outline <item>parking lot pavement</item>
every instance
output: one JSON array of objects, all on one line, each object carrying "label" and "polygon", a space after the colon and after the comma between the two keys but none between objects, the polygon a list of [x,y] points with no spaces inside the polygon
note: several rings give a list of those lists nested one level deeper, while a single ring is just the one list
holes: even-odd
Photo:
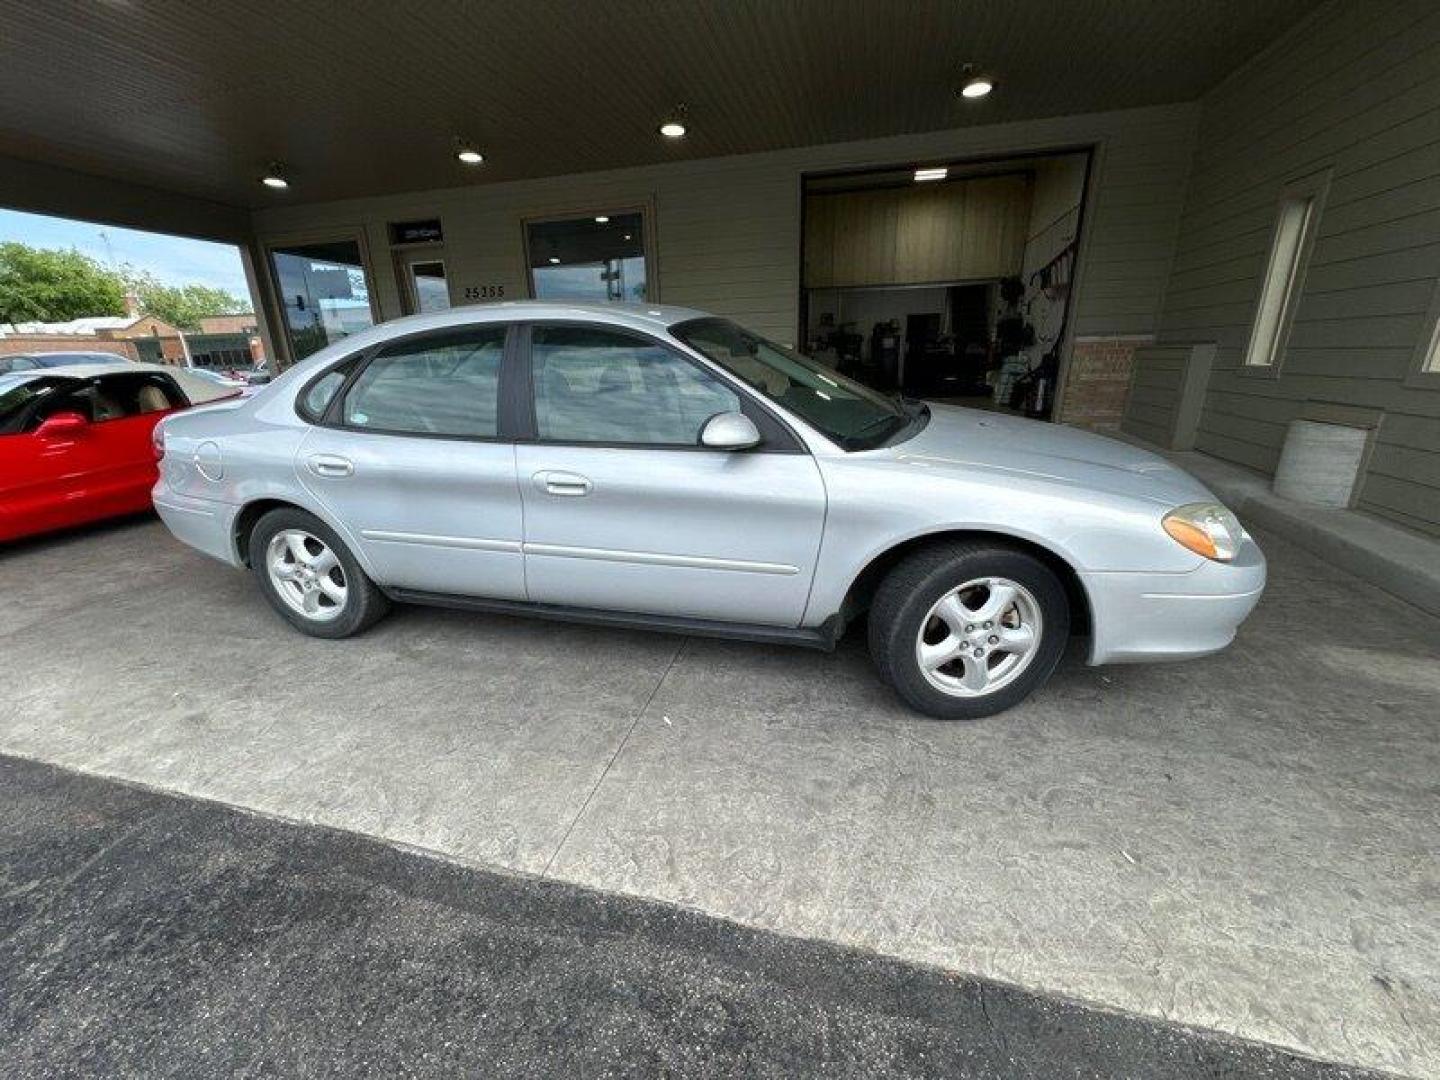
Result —
[{"label": "parking lot pavement", "polygon": [[751,930],[670,906],[460,866],[343,832],[296,825],[0,756],[0,986],[0,1076],[465,1075],[569,1076],[644,1075],[1047,1077],[1258,1077],[1297,1080],[1359,1078],[1362,1073],[1275,1050],[834,947]]},{"label": "parking lot pavement", "polygon": [[151,521],[23,545],[0,556],[8,692],[0,709],[0,750],[421,846],[462,859],[682,904],[762,928],[871,948],[894,956],[1295,1048],[1315,1056],[1419,1075],[1440,1073],[1440,784],[1440,623],[1274,538],[1261,537],[1273,569],[1269,594],[1226,654],[1189,664],[1087,669],[1071,658],[1044,692],[1013,712],[974,724],[942,725],[907,712],[875,680],[855,634],[833,655],[408,608],[353,642],[327,643],[296,636],[271,613],[245,576],[184,550]]}]

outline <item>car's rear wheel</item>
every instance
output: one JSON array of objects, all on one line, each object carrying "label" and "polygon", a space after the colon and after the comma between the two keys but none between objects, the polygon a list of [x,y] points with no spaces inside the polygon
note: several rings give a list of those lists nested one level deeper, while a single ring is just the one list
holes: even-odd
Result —
[{"label": "car's rear wheel", "polygon": [[870,650],[881,675],[910,706],[939,719],[972,719],[994,714],[1020,702],[1047,680],[1063,654],[1069,635],[1069,608],[1063,583],[1045,563],[1028,553],[994,543],[958,541],[923,549],[899,562],[883,580],[873,600],[869,620]]},{"label": "car's rear wheel", "polygon": [[365,574],[348,549],[330,527],[303,510],[281,508],[262,515],[249,537],[249,558],[262,592],[280,615],[302,632],[316,637],[341,638],[360,632],[382,617],[388,609],[388,600]]}]

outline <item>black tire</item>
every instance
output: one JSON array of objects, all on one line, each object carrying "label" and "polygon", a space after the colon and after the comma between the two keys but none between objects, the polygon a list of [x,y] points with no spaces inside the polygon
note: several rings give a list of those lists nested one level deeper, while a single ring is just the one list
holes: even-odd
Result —
[{"label": "black tire", "polygon": [[[873,599],[869,615],[869,648],[881,678],[916,710],[941,720],[976,719],[998,713],[1019,703],[1048,680],[1066,649],[1071,615],[1065,589],[1058,577],[1043,561],[1023,551],[992,541],[952,541],[922,549],[900,561],[884,578]],[[917,639],[933,606],[946,594],[973,580],[1003,577],[1024,587],[1040,610],[1041,624],[1039,639],[1027,664],[1012,680],[992,692],[966,697],[954,696],[930,683],[916,655]]]},{"label": "black tire", "polygon": [[[249,562],[261,591],[273,608],[295,628],[310,636],[331,639],[348,637],[363,631],[383,617],[389,609],[389,600],[367,576],[347,547],[330,527],[310,513],[294,508],[279,508],[265,513],[252,529],[248,543]],[[266,561],[268,547],[275,536],[285,530],[301,530],[319,539],[336,555],[342,573],[346,596],[340,611],[323,621],[308,617],[292,608],[281,595],[269,572]]]}]

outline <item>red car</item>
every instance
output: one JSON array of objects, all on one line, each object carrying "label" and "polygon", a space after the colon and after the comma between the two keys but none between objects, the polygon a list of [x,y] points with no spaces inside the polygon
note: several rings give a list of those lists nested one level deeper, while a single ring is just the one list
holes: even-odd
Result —
[{"label": "red car", "polygon": [[185,370],[149,364],[127,363],[120,365],[78,365],[0,374],[0,542],[150,509],[150,491],[158,476],[151,436],[157,421],[169,412],[237,394],[235,389],[195,377]]}]

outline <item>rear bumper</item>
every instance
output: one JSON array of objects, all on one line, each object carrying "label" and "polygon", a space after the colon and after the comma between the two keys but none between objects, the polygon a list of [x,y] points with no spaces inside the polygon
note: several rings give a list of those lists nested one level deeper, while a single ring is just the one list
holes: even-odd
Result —
[{"label": "rear bumper", "polygon": [[232,566],[242,566],[236,553],[233,538],[234,521],[239,508],[226,503],[178,494],[169,488],[162,479],[152,490],[152,501],[157,512],[166,526],[178,539],[200,551]]},{"label": "rear bumper", "polygon": [[1256,543],[1247,539],[1233,563],[1208,562],[1186,574],[1127,573],[1087,573],[1081,575],[1092,609],[1093,636],[1089,664],[1097,664],[1190,659],[1224,649],[1261,598],[1266,582],[1266,562]]}]

